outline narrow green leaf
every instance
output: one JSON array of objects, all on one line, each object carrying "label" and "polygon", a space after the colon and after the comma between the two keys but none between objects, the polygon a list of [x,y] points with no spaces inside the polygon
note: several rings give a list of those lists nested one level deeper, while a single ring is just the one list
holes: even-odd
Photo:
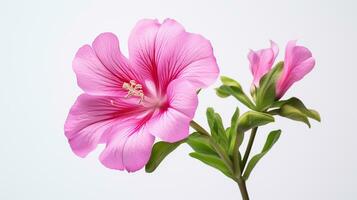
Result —
[{"label": "narrow green leaf", "polygon": [[220,87],[215,89],[216,91],[217,96],[221,97],[222,98],[226,98],[232,95],[231,94],[229,91],[228,91],[222,88],[222,86]]},{"label": "narrow green leaf", "polygon": [[262,153],[257,154],[254,156],[252,158],[249,162],[244,172],[243,177],[246,181],[248,179],[253,169],[259,161],[272,147],[277,141],[279,138],[281,134],[281,130],[276,130],[271,132],[270,132],[268,136],[264,146],[261,152]]},{"label": "narrow green leaf", "polygon": [[239,117],[238,128],[238,132],[244,132],[255,127],[264,125],[269,123],[274,122],[274,118],[272,115],[265,113],[254,111],[248,111]]},{"label": "narrow green leaf", "polygon": [[231,126],[229,136],[230,134],[229,140],[229,144],[228,153],[232,160],[234,169],[235,169],[235,175],[240,175],[241,173],[240,164],[241,166],[241,159],[240,155],[239,148],[243,141],[244,133],[242,132],[238,132],[239,116],[239,108],[237,107],[231,119]]},{"label": "narrow green leaf", "polygon": [[210,144],[211,142],[209,137],[196,132],[194,133],[193,133],[187,138],[186,142],[195,152],[207,154],[218,155]]},{"label": "narrow green leaf", "polygon": [[273,106],[274,107],[280,108],[285,105],[289,105],[289,106],[293,107],[298,110],[307,117],[308,117],[315,120],[320,122],[321,120],[320,116],[318,112],[312,109],[308,109],[301,100],[295,97],[292,97],[291,99],[279,101],[274,103]]},{"label": "narrow green leaf", "polygon": [[215,113],[213,108],[209,107],[208,109],[207,107],[206,115],[208,124],[211,130],[213,130],[215,121]]},{"label": "narrow green leaf", "polygon": [[259,88],[257,89],[256,96],[256,104],[257,110],[262,111],[266,110],[268,108],[275,102],[276,98],[276,94],[275,90],[277,81],[280,76],[284,63],[280,62],[276,64],[276,65],[271,71],[266,74],[260,79]]},{"label": "narrow green leaf", "polygon": [[[239,108],[237,107],[231,119],[231,126],[229,132],[229,155],[231,155],[231,157],[234,153],[238,153],[236,152],[232,152],[234,151],[234,147],[235,143],[237,140],[237,134],[239,114]],[[239,142],[238,147],[240,146],[241,142]],[[242,137],[238,138],[241,139],[241,138]]]},{"label": "narrow green leaf", "polygon": [[252,109],[256,108],[254,104],[250,99],[244,92],[241,86],[238,82],[231,78],[225,76],[221,76],[221,80],[223,84],[223,85],[216,89],[216,94],[220,97],[225,98],[231,95],[234,97],[249,108]]},{"label": "narrow green leaf", "polygon": [[215,121],[217,128],[217,132],[221,134],[222,136],[223,134],[225,139],[226,138],[224,134],[225,132],[225,131],[222,120],[221,116],[217,113],[215,113]]},{"label": "narrow green leaf", "polygon": [[214,140],[226,151],[228,151],[228,138],[225,133],[225,130],[223,124],[222,119],[218,113],[215,113],[215,119],[214,132],[218,133],[216,135],[212,135]]},{"label": "narrow green leaf", "polygon": [[156,143],[153,147],[150,158],[148,162],[145,167],[145,171],[148,173],[150,173],[154,171],[168,154],[169,154],[173,151],[181,144],[185,141],[183,139],[182,141],[171,143],[161,141]]},{"label": "narrow green leaf", "polygon": [[315,119],[316,121],[321,122],[321,118],[319,113],[318,112],[318,111],[312,109],[308,109],[309,113],[307,114],[309,118]]},{"label": "narrow green leaf", "polygon": [[213,140],[217,142],[223,149],[227,150],[228,148],[228,139],[226,136],[225,130],[223,124],[222,119],[219,114],[214,112],[213,108],[208,108],[206,113],[207,117],[208,125],[209,123],[210,130]]},{"label": "narrow green leaf", "polygon": [[195,158],[208,165],[212,167],[217,169],[227,176],[231,178],[232,178],[232,174],[229,169],[219,157],[214,155],[209,155],[201,153],[193,152],[189,154],[191,157]]},{"label": "narrow green leaf", "polygon": [[230,134],[231,127],[227,127],[229,128],[226,128],[225,132],[226,134],[227,139],[228,138],[229,141],[231,137]]},{"label": "narrow green leaf", "polygon": [[279,113],[279,115],[296,121],[300,121],[308,125],[309,129],[311,126],[311,125],[306,115],[298,109],[290,105],[286,104],[285,104],[280,108]]},{"label": "narrow green leaf", "polygon": [[224,85],[229,86],[238,87],[236,88],[242,89],[241,85],[239,83],[233,79],[225,76],[221,76],[221,81]]},{"label": "narrow green leaf", "polygon": [[232,86],[223,85],[216,89],[216,94],[219,96],[224,98],[229,96],[231,95],[237,99],[239,101],[251,109],[255,109],[255,105],[254,104],[250,99],[243,91],[242,89],[234,86]]}]

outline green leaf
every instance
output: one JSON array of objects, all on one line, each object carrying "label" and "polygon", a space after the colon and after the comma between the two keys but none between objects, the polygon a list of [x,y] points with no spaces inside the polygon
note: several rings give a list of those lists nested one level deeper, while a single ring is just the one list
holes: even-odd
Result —
[{"label": "green leaf", "polygon": [[234,79],[224,76],[219,77],[221,78],[221,81],[224,85],[229,86],[238,87],[236,88],[242,89],[241,85],[236,81]]},{"label": "green leaf", "polygon": [[228,139],[225,133],[225,130],[223,124],[222,119],[218,113],[215,113],[215,117],[214,132],[218,134],[214,135],[212,135],[213,139],[226,151],[228,151]]},{"label": "green leaf", "polygon": [[191,157],[195,158],[212,167],[217,169],[227,176],[231,178],[232,178],[232,174],[229,169],[219,157],[214,155],[209,155],[201,153],[193,152],[189,154]]},{"label": "green leaf", "polygon": [[220,97],[224,98],[230,96],[230,95],[234,97],[239,101],[248,107],[248,108],[253,109],[255,108],[255,106],[253,102],[250,99],[243,91],[242,89],[234,86],[232,86],[223,85],[218,88],[216,88],[216,94]]},{"label": "green leaf", "polygon": [[216,89],[216,94],[220,97],[225,98],[232,95],[234,97],[249,108],[252,109],[256,108],[254,104],[250,99],[244,92],[240,84],[236,81],[235,80],[225,76],[221,76],[221,80],[223,84],[223,85]]},{"label": "green leaf", "polygon": [[279,138],[281,134],[281,130],[276,130],[271,132],[270,132],[268,136],[264,146],[261,152],[261,153],[258,154],[252,157],[252,158],[249,162],[244,172],[243,177],[246,181],[248,179],[253,169],[259,161],[272,147],[277,141]]},{"label": "green leaf", "polygon": [[279,108],[283,106],[284,105],[289,105],[297,109],[302,113],[306,115],[308,117],[320,122],[321,120],[319,113],[317,111],[310,109],[307,108],[301,100],[295,97],[292,97],[291,99],[279,101],[273,104],[274,107],[279,107]]},{"label": "green leaf", "polygon": [[153,147],[150,158],[148,162],[145,167],[145,171],[148,173],[150,173],[154,171],[168,154],[169,154],[173,151],[181,144],[186,140],[184,140],[173,143],[170,143],[161,141],[156,143]]},{"label": "green leaf", "polygon": [[223,135],[224,135],[224,137],[225,138],[226,138],[225,135],[224,134],[225,132],[225,131],[222,120],[221,116],[217,113],[215,113],[215,124],[217,132]]},{"label": "green leaf", "polygon": [[193,133],[187,138],[186,142],[195,152],[202,153],[206,154],[217,155],[217,154],[210,144],[211,142],[209,137],[196,132],[194,133]]},{"label": "green leaf", "polygon": [[226,128],[225,133],[226,133],[226,137],[227,137],[229,141],[231,137],[230,134],[231,132],[230,131],[231,127],[227,127],[229,128]]},{"label": "green leaf", "polygon": [[238,132],[244,132],[255,127],[261,126],[269,123],[274,122],[274,118],[272,115],[265,113],[254,111],[248,111],[239,117],[238,128]]},{"label": "green leaf", "polygon": [[208,109],[207,107],[206,115],[208,124],[211,130],[215,129],[214,128],[215,118],[215,113],[213,108],[209,107]]},{"label": "green leaf", "polygon": [[233,166],[236,171],[235,173],[241,174],[240,164],[241,166],[241,159],[240,155],[239,148],[243,141],[244,135],[244,133],[242,132],[238,132],[239,114],[239,108],[237,107],[231,119],[231,126],[229,130],[229,144],[228,153],[233,162]]},{"label": "green leaf", "polygon": [[243,140],[244,133],[243,135],[242,133],[238,134],[237,130],[238,132],[239,114],[239,108],[237,107],[231,119],[231,126],[229,130],[229,151],[228,151],[231,156],[236,153],[239,153],[237,152],[233,152],[234,150],[234,146],[236,141],[238,141],[238,147],[240,146]]},{"label": "green leaf", "polygon": [[218,87],[220,88],[216,88],[216,92],[217,96],[221,97],[222,98],[226,98],[230,96],[231,96],[231,95],[230,91],[224,88],[223,87],[223,86]]},{"label": "green leaf", "polygon": [[321,118],[319,113],[318,112],[318,111],[312,109],[308,109],[309,112],[304,114],[307,114],[308,117],[313,119],[319,122],[321,122]]},{"label": "green leaf", "polygon": [[226,136],[225,130],[223,124],[222,119],[219,114],[214,112],[213,108],[208,108],[206,113],[207,117],[208,125],[209,123],[210,130],[213,140],[217,142],[223,149],[227,150],[228,147],[227,142],[228,144],[228,139]]},{"label": "green leaf", "polygon": [[309,129],[311,126],[311,125],[306,115],[298,109],[290,105],[286,104],[284,104],[279,110],[279,115],[296,121],[300,121],[308,125]]},{"label": "green leaf", "polygon": [[282,62],[278,62],[275,67],[266,74],[260,79],[259,88],[257,89],[256,96],[256,104],[257,110],[262,111],[266,110],[267,109],[275,102],[276,98],[276,94],[275,90],[277,81],[280,76],[284,63]]}]

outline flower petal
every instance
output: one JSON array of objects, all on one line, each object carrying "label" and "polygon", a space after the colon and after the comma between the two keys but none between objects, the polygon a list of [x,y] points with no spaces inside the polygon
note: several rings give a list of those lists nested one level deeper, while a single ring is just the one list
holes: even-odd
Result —
[{"label": "flower petal", "polygon": [[192,119],[180,112],[172,108],[168,108],[167,110],[159,114],[148,122],[148,125],[150,133],[155,136],[160,138],[162,140],[168,142],[176,142],[185,138],[189,135],[189,124]]},{"label": "flower petal", "polygon": [[296,41],[289,41],[286,48],[285,58],[284,62],[284,66],[282,74],[278,81],[277,86],[277,98],[281,98],[290,87],[296,82],[300,80],[308,73],[312,70],[315,64],[315,60],[312,56],[310,50],[305,47],[296,45]]},{"label": "flower petal", "polygon": [[112,137],[104,150],[100,156],[100,160],[104,166],[112,169],[123,170],[125,169],[129,172],[133,172],[138,170],[145,166],[148,161],[150,157],[152,146],[155,139],[152,135],[147,133],[144,125],[137,130],[137,123],[126,122],[126,128],[117,129],[117,133]]},{"label": "flower petal", "polygon": [[189,81],[197,88],[207,87],[215,81],[219,73],[219,69],[215,59],[210,41],[199,35],[186,32],[181,24],[171,19],[167,19],[162,24],[157,34],[155,45],[156,49],[155,54],[155,58],[158,70],[158,76],[160,79],[160,84],[164,89],[173,79],[184,78]]},{"label": "flower petal", "polygon": [[110,33],[103,33],[98,36],[93,43],[93,49],[89,45],[85,45],[79,49],[72,63],[75,72],[77,76],[78,85],[87,93],[93,95],[116,95],[123,92],[122,87],[124,81],[128,81],[137,78],[129,67],[127,59],[121,54],[117,37]]},{"label": "flower petal", "polygon": [[132,32],[129,41],[129,57],[131,65],[141,69],[135,69],[143,74],[145,78],[154,82],[156,87],[161,91],[165,91],[170,81],[180,78],[184,78],[188,80],[197,88],[206,87],[214,82],[218,76],[219,70],[214,56],[212,47],[209,41],[199,35],[186,32],[180,24],[173,20],[167,19],[160,25],[157,20],[140,20]]},{"label": "flower petal", "polygon": [[187,81],[177,80],[171,82],[167,89],[168,107],[167,109],[162,111],[150,120],[147,124],[149,132],[155,136],[165,141],[170,142],[175,142],[183,139],[187,137],[189,133],[189,124],[193,117],[196,110],[198,104],[198,100],[197,95],[195,91],[195,87]]},{"label": "flower petal", "polygon": [[78,97],[76,102],[72,107],[69,113],[66,121],[64,127],[66,137],[67,137],[72,149],[75,154],[81,157],[85,157],[90,152],[95,149],[98,143],[105,143],[108,137],[112,133],[111,129],[116,126],[120,125],[124,119],[138,115],[144,112],[145,108],[137,105],[137,99],[123,99],[111,97],[93,96],[87,94],[83,94]]},{"label": "flower petal", "polygon": [[134,172],[140,169],[144,166],[145,166],[148,161],[150,157],[153,144],[155,140],[155,138],[153,135],[149,134],[145,126],[141,127],[138,131],[134,133],[129,137],[128,137],[124,148],[123,155],[123,160],[125,167],[125,169],[129,172]]},{"label": "flower petal", "polygon": [[106,68],[109,71],[120,80],[123,81],[123,80],[128,82],[132,80],[140,81],[141,79],[136,72],[132,70],[132,69],[129,65],[128,59],[121,54],[119,47],[119,41],[117,37],[112,33],[106,32],[108,33],[103,33],[98,36],[94,41],[92,45],[95,52],[101,62]]},{"label": "flower petal", "polygon": [[158,82],[157,73],[157,68],[155,62],[155,39],[160,26],[159,21],[155,20],[144,19],[139,21],[133,29],[129,37],[128,45],[129,49],[129,59],[132,67],[146,79],[156,83]]},{"label": "flower petal", "polygon": [[250,67],[253,77],[253,84],[257,87],[259,87],[259,82],[261,78],[262,77],[270,70],[274,62],[279,50],[276,44],[272,41],[271,42],[271,47],[269,48],[263,49],[256,51],[251,50],[248,55],[248,59],[250,63]]}]

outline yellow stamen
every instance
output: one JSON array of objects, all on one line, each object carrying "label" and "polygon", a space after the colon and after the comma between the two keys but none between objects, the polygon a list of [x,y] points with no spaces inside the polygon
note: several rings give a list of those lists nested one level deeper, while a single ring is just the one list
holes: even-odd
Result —
[{"label": "yellow stamen", "polygon": [[128,90],[128,92],[125,98],[130,98],[128,97],[135,96],[140,97],[140,99],[139,103],[141,103],[144,99],[144,94],[142,89],[142,85],[135,82],[137,81],[131,79],[129,83],[125,82],[124,82],[122,87],[126,90]]}]

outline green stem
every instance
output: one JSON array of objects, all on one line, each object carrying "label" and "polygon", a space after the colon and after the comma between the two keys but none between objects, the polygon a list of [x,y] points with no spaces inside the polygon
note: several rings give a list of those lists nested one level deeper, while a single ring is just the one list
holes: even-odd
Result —
[{"label": "green stem", "polygon": [[252,129],[249,140],[242,162],[241,171],[243,173],[245,166],[249,157],[250,152],[252,148],[254,141],[257,131],[258,127],[256,127]]},{"label": "green stem", "polygon": [[243,200],[249,200],[249,197],[245,181],[242,179],[239,179],[235,180],[237,183],[239,187],[241,194]]}]

